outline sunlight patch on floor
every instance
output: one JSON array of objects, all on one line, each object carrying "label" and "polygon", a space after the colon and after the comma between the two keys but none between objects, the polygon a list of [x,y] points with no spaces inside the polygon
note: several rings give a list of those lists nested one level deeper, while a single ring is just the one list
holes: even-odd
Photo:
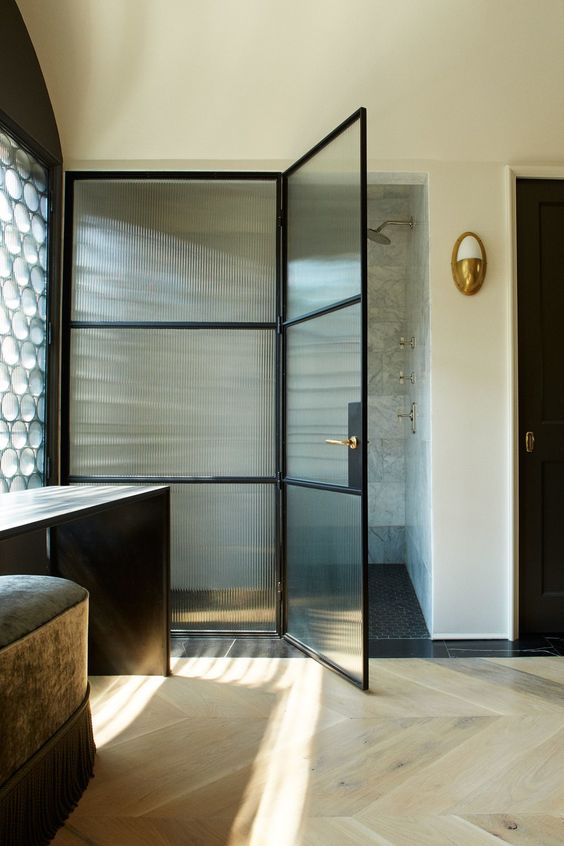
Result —
[{"label": "sunlight patch on floor", "polygon": [[[271,716],[253,767],[253,771],[231,831],[229,846],[238,846],[241,842],[253,846],[282,846],[299,842],[308,791],[313,742],[319,718],[322,692],[322,668],[312,662],[299,661],[291,675],[291,682],[280,698]],[[299,725],[300,754],[288,755],[288,746]]]},{"label": "sunlight patch on floor", "polygon": [[113,740],[138,718],[155,694],[165,681],[165,677],[155,676],[131,676],[129,677],[117,677],[115,682],[104,690],[102,701],[97,701],[95,691],[93,697],[93,726],[97,749],[100,749]]}]

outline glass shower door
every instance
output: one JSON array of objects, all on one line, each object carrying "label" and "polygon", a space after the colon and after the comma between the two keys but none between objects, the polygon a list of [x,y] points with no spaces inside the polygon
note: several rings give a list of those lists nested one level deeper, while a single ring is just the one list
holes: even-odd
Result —
[{"label": "glass shower door", "polygon": [[283,479],[286,548],[284,629],[286,638],[364,689],[368,684],[367,628],[366,483],[365,337],[366,281],[366,114],[362,108],[284,174],[285,239],[284,378],[284,456]]}]

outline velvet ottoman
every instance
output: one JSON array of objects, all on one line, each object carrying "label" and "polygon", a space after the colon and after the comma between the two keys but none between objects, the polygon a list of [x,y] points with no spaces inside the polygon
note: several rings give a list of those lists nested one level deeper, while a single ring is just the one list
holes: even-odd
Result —
[{"label": "velvet ottoman", "polygon": [[4,846],[28,846],[48,843],[80,798],[92,774],[95,752],[90,716],[87,660],[88,592],[74,582],[53,577],[17,575],[0,577],[0,843]]}]

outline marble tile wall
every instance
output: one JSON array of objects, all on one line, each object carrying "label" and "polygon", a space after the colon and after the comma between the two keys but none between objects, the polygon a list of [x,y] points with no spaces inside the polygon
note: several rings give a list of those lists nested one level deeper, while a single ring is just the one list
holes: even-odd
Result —
[{"label": "marble tile wall", "polygon": [[[369,185],[368,200],[368,226],[375,229],[386,219],[407,219],[412,215],[416,222],[414,229],[390,227],[384,231],[393,243],[384,246],[368,241],[368,300],[369,322],[368,358],[369,382],[369,559],[372,564],[406,563],[427,623],[431,623],[430,485],[429,376],[428,220],[426,184],[408,185]],[[417,433],[412,434],[409,420],[397,421],[397,411],[408,411],[414,400],[417,406]],[[401,336],[417,338],[415,349],[399,347]],[[415,375],[415,385],[409,381],[412,371]],[[400,372],[404,373],[404,382],[400,383]]]},{"label": "marble tile wall", "polygon": [[[408,258],[408,242],[412,232],[406,227],[388,227],[384,233],[391,238],[391,245],[381,245],[368,240],[368,302],[369,324],[368,352],[369,458],[369,559],[372,564],[403,563],[406,559],[405,506],[405,437],[409,430],[405,422],[398,421],[397,412],[405,408],[406,385],[400,382],[400,372],[405,371],[406,352],[400,347],[400,338],[406,334],[406,293]],[[409,219],[410,213],[409,185],[370,185],[368,192],[368,226],[376,229],[383,221],[391,219]]]},{"label": "marble tile wall", "polygon": [[431,575],[432,571],[431,548],[430,427],[430,314],[428,268],[429,264],[428,239],[427,189],[425,185],[410,187],[413,214],[416,224],[408,249],[406,292],[408,334],[414,334],[417,339],[416,346],[410,357],[417,381],[410,389],[410,402],[415,400],[417,407],[417,433],[407,440],[405,457],[406,465],[406,564],[428,627],[431,631],[432,596],[431,591]]}]

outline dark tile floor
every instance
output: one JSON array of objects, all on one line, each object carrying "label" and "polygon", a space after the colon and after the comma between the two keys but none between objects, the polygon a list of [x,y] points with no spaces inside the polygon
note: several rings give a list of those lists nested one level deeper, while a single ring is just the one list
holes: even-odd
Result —
[{"label": "dark tile floor", "polygon": [[225,637],[181,637],[173,636],[171,640],[171,653],[173,657],[253,657],[304,658],[305,654],[288,643],[284,639],[276,637]]},{"label": "dark tile floor", "polygon": [[[371,658],[449,658],[559,655],[564,656],[564,634],[530,635],[516,641],[500,640],[484,640],[434,641],[429,638],[399,638],[371,639],[369,643],[369,654]],[[172,637],[171,642],[171,652],[174,657],[263,657],[304,658],[305,654],[279,637],[247,637],[231,638],[209,637]]]},{"label": "dark tile floor", "polygon": [[423,614],[405,564],[373,564],[368,566],[369,602],[369,639],[397,639],[430,638]]}]

